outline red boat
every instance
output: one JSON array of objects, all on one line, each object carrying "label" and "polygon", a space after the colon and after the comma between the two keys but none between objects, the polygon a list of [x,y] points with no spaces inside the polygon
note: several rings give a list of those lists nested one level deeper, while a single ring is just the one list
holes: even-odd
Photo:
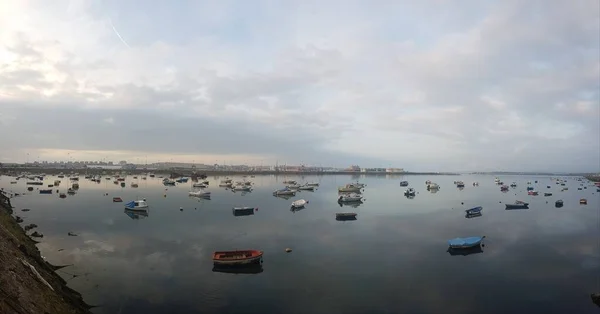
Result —
[{"label": "red boat", "polygon": [[123,200],[119,197],[113,197],[113,202],[123,202]]},{"label": "red boat", "polygon": [[239,250],[237,251],[218,251],[213,253],[213,261],[214,265],[244,265],[248,264],[259,263],[262,261],[263,251],[253,250]]}]

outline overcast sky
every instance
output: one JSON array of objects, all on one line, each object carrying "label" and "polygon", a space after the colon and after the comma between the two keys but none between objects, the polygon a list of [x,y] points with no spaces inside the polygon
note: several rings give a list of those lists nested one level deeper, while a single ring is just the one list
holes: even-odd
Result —
[{"label": "overcast sky", "polygon": [[600,171],[600,9],[598,0],[479,0],[365,1],[309,0],[171,1],[131,0],[43,1],[0,1],[0,162],[68,159],[150,161],[191,161],[211,163],[297,163],[331,165],[392,166],[417,171],[505,170],[526,171]]}]

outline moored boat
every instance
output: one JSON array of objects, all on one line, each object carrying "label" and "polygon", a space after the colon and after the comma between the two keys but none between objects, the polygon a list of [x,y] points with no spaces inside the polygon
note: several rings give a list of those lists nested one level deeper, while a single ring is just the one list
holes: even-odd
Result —
[{"label": "moored boat", "polygon": [[407,181],[401,181],[400,184],[400,186],[404,187],[409,185],[409,182]]},{"label": "moored boat", "polygon": [[448,240],[449,247],[453,249],[464,249],[476,247],[481,245],[483,240],[486,236],[476,236],[476,237],[454,238],[455,239]]},{"label": "moored boat", "polygon": [[211,192],[199,191],[190,191],[189,194],[189,196],[198,197],[209,197],[211,196]]},{"label": "moored boat", "polygon": [[113,202],[121,202],[123,201],[121,197],[113,197]]},{"label": "moored boat", "polygon": [[344,186],[338,187],[338,192],[345,193],[351,192],[354,193],[360,193],[361,189],[361,187],[357,186],[354,184],[347,184]]},{"label": "moored boat", "polygon": [[507,191],[509,190],[509,186],[503,185],[502,185],[500,189],[502,191]]},{"label": "moored boat", "polygon": [[483,208],[480,206],[472,208],[465,210],[465,211],[468,215],[472,215],[478,213],[480,213],[481,212]]},{"label": "moored boat", "polygon": [[275,196],[286,195],[292,195],[292,196],[296,194],[296,192],[295,190],[291,190],[287,188],[285,188],[283,189],[277,190],[273,192],[274,197]]},{"label": "moored boat", "polygon": [[587,199],[581,198],[583,199],[580,199],[579,203],[582,205],[587,205]]},{"label": "moored boat", "polygon": [[197,182],[199,183],[194,183],[192,186],[195,188],[204,188],[209,187],[203,182]]},{"label": "moored boat", "polygon": [[515,203],[511,204],[505,204],[506,209],[527,209],[529,204],[530,203],[528,203],[521,201],[516,201]]},{"label": "moored boat", "polygon": [[528,195],[532,195],[534,196],[538,195],[538,192],[533,190],[529,191],[528,190]]},{"label": "moored boat", "polygon": [[43,194],[52,194],[52,190],[50,189],[43,189],[38,191],[40,192],[38,193]]},{"label": "moored boat", "polygon": [[233,215],[236,216],[242,216],[253,215],[256,209],[257,211],[258,209],[259,208],[249,207],[233,207],[232,210]]},{"label": "moored boat", "polygon": [[232,189],[234,192],[237,191],[252,191],[252,187],[248,185],[235,185],[237,186],[233,186]]},{"label": "moored boat", "polygon": [[341,213],[337,213],[335,214],[336,220],[356,220],[357,214],[358,213],[347,212],[343,212]]},{"label": "moored boat", "polygon": [[301,186],[297,189],[302,190],[313,191],[315,190],[315,186],[305,185]]},{"label": "moored boat", "polygon": [[340,195],[338,199],[338,203],[360,202],[362,202],[362,196],[358,194],[352,193],[354,194],[350,194]]},{"label": "moored boat", "polygon": [[416,194],[415,190],[412,188],[407,188],[409,189],[405,190],[404,195],[407,196],[415,196]]},{"label": "moored boat", "polygon": [[258,250],[239,250],[235,251],[220,251],[214,252],[212,257],[214,265],[231,265],[229,266],[238,265],[244,265],[256,263],[260,263],[262,260],[263,252]]},{"label": "moored boat", "polygon": [[125,205],[125,209],[130,210],[145,210],[149,207],[145,200],[135,200],[137,201],[132,201],[128,203]]},{"label": "moored boat", "polygon": [[564,204],[565,203],[561,200],[557,200],[555,203],[555,207],[562,207]]},{"label": "moored boat", "polygon": [[295,200],[297,201],[292,202],[291,207],[293,209],[297,209],[302,208],[306,207],[304,206],[309,203],[307,200],[301,199],[299,200]]},{"label": "moored boat", "polygon": [[544,192],[544,196],[552,196],[552,193],[550,193],[546,192],[545,194]]},{"label": "moored boat", "polygon": [[59,196],[61,198],[65,198],[68,196],[64,193],[60,193]]},{"label": "moored boat", "polygon": [[306,186],[318,187],[319,185],[319,183],[306,183]]}]

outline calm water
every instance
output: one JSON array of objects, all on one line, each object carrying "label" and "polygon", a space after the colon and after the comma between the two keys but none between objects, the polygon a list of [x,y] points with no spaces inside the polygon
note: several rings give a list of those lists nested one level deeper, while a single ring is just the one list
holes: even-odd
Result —
[{"label": "calm water", "polygon": [[[502,194],[491,176],[376,177],[325,176],[287,179],[318,182],[322,185],[314,192],[303,192],[289,200],[273,197],[272,191],[283,186],[284,177],[262,176],[252,179],[256,189],[250,194],[235,193],[216,187],[221,178],[209,178],[212,200],[199,200],[187,196],[192,182],[165,189],[158,178],[139,181],[139,189],[129,188],[132,177],[127,178],[127,188],[122,188],[107,180],[97,183],[81,178],[79,194],[62,199],[56,195],[33,194],[14,198],[13,204],[26,223],[36,223],[44,237],[39,247],[46,259],[55,265],[75,264],[58,272],[91,304],[101,305],[94,313],[300,313],[592,313],[598,313],[598,309],[590,300],[589,293],[600,292],[600,216],[599,194],[593,186],[578,192],[579,181],[567,177],[567,192],[548,177],[503,176],[504,183],[517,182],[518,188]],[[212,271],[211,251],[229,249],[259,249],[264,251],[263,272],[255,274],[231,274]],[[453,257],[446,251],[448,238],[474,235],[487,235],[483,253]],[[368,185],[364,193],[367,202],[356,208],[338,205],[336,187],[357,180]],[[126,201],[145,197],[150,205],[149,216],[133,219],[124,213],[123,203],[112,203],[112,196],[120,196]],[[26,192],[25,179],[10,185],[12,178],[0,177],[0,187],[18,192]],[[232,216],[231,206],[259,206],[255,215],[239,217]],[[555,196],[526,196],[526,181],[540,180],[536,187],[541,193],[551,191]],[[518,199],[530,201],[530,209],[506,211],[503,204]],[[358,212],[357,221],[337,222],[333,215],[341,211]],[[414,199],[404,198],[400,180],[407,180],[418,193]],[[463,209],[482,205],[483,216],[466,220]],[[291,200],[306,198],[310,203],[305,209],[295,212],[289,210]],[[442,187],[437,193],[426,192],[424,183],[428,178]],[[467,185],[464,190],[457,189],[452,183],[462,179]],[[565,202],[564,208],[554,208],[554,201],[560,198]],[[588,205],[578,205],[579,198],[588,198]],[[68,237],[67,232],[76,232],[78,237]],[[60,190],[66,192],[66,177]],[[470,186],[473,181],[481,182],[479,187]],[[284,253],[288,246],[293,253]]]}]

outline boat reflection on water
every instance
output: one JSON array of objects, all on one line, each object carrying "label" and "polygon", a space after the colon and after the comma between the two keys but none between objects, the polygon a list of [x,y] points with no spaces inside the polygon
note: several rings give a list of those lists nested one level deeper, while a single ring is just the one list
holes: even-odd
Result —
[{"label": "boat reflection on water", "polygon": [[339,206],[342,207],[346,206],[348,207],[357,208],[363,204],[363,202],[349,202],[345,203],[341,202],[338,202]]},{"label": "boat reflection on water", "polygon": [[452,256],[465,256],[473,254],[482,253],[484,252],[482,248],[482,246],[478,245],[477,247],[458,249],[448,248],[447,252]]},{"label": "boat reflection on water", "polygon": [[482,215],[482,213],[480,212],[476,213],[470,213],[472,214],[467,213],[465,216],[465,218],[469,219],[479,217],[483,216]]},{"label": "boat reflection on water", "polygon": [[295,208],[297,207],[292,207],[291,206],[290,211],[294,213],[302,210],[306,208],[305,207],[301,207]]},{"label": "boat reflection on water", "polygon": [[293,197],[295,196],[291,195],[273,195],[274,197],[283,199],[288,200],[292,198]]},{"label": "boat reflection on water", "polygon": [[215,265],[212,270],[214,272],[228,273],[235,274],[258,274],[263,272],[263,269],[262,264],[250,264],[246,266],[231,266]]},{"label": "boat reflection on water", "polygon": [[145,218],[149,216],[149,214],[148,210],[132,210],[124,209],[124,213],[132,219],[136,220],[137,219],[141,219]]}]

